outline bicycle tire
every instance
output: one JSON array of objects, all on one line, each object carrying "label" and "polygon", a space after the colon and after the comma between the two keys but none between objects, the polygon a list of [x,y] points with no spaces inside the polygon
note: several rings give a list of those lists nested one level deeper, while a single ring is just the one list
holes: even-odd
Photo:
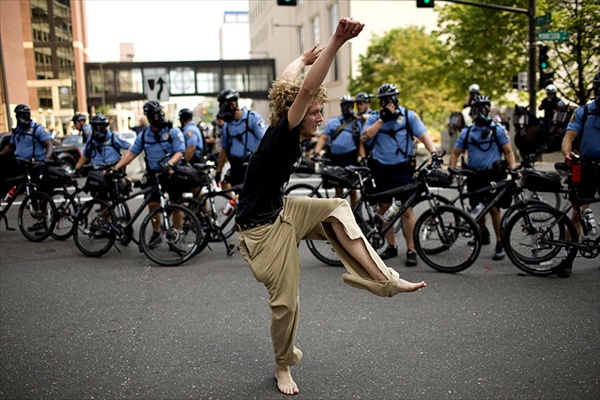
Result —
[{"label": "bicycle tire", "polygon": [[[140,245],[142,250],[150,260],[159,265],[164,266],[177,266],[187,261],[195,255],[203,233],[199,221],[191,211],[182,205],[174,204],[170,204],[164,207],[159,207],[151,211],[144,219],[140,227]],[[153,231],[152,220],[160,220],[160,227],[161,239],[158,244],[151,246],[149,244]],[[175,212],[182,212],[181,228],[175,228],[173,218]],[[169,219],[169,224],[165,225],[164,215]]]},{"label": "bicycle tire", "polygon": [[78,209],[77,203],[72,195],[66,189],[55,189],[52,194],[52,198],[57,210],[56,224],[50,236],[56,240],[63,241],[72,236],[73,225]]},{"label": "bicycle tire", "polygon": [[206,198],[214,204],[214,209],[207,210],[205,207],[205,212],[209,217],[212,216],[223,235],[227,239],[233,236],[236,230],[235,223],[235,217],[236,209],[231,210],[227,216],[222,213],[228,203],[233,199],[232,195],[222,192],[217,192]]},{"label": "bicycle tire", "polygon": [[[505,250],[508,257],[517,268],[531,275],[538,276],[549,276],[556,273],[565,268],[571,267],[578,250],[573,246],[569,247],[569,242],[576,242],[579,236],[571,219],[564,213],[550,206],[536,204],[527,207],[516,213],[507,223],[506,228],[502,234]],[[549,214],[550,218],[544,217],[545,222],[535,221],[542,218],[541,214]],[[536,214],[540,218],[533,218]]]},{"label": "bicycle tire", "polygon": [[56,207],[53,202],[51,196],[43,192],[37,191],[25,197],[18,211],[18,225],[24,237],[30,241],[35,242],[40,242],[48,238],[51,234],[56,224],[56,216],[57,214]]},{"label": "bicycle tire", "polygon": [[[181,198],[175,203],[185,207],[192,211],[200,223],[201,228],[203,232],[196,254],[200,254],[208,245],[209,241],[214,241],[212,238],[218,229],[216,225],[211,224],[210,219],[206,214],[206,212],[200,201],[194,198]],[[219,231],[218,235],[222,234]],[[219,240],[223,240],[220,237]]]},{"label": "bicycle tire", "polygon": [[[415,218],[417,218],[430,207],[426,196],[420,196],[415,202],[412,207]],[[438,194],[432,194],[435,199],[442,205],[450,205],[452,204],[451,200],[442,195]],[[402,231],[402,219],[400,218],[396,223],[394,227],[394,231],[396,235]],[[396,239],[400,239],[399,237]]]},{"label": "bicycle tire", "polygon": [[[463,211],[453,206],[439,205],[436,210],[426,210],[416,221],[413,237],[415,244],[415,249],[421,259],[429,266],[438,271],[446,273],[454,273],[462,271],[471,266],[477,259],[481,250],[481,239],[478,227],[474,220]],[[474,244],[469,244],[469,241],[474,241]]]},{"label": "bicycle tire", "polygon": [[89,257],[99,257],[107,253],[114,244],[116,237],[116,230],[111,222],[117,220],[114,211],[110,208],[109,204],[101,200],[93,199],[83,204],[76,216],[73,229],[73,238],[76,246],[80,252]]}]

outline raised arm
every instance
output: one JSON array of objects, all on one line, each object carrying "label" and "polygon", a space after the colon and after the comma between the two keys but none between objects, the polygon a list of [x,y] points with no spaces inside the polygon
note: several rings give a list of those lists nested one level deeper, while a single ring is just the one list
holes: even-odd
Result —
[{"label": "raised arm", "polygon": [[319,47],[319,44],[315,44],[313,47],[308,50],[303,54],[294,60],[286,67],[281,76],[286,79],[292,80],[297,78],[300,74],[305,66],[309,66],[313,64],[322,52],[324,49],[324,47]]},{"label": "raised arm", "polygon": [[304,80],[297,96],[290,108],[288,114],[289,129],[292,129],[299,125],[319,88],[326,76],[337,52],[345,42],[359,35],[365,25],[351,18],[342,18],[339,22],[335,32],[321,54],[320,54],[307,74]]}]

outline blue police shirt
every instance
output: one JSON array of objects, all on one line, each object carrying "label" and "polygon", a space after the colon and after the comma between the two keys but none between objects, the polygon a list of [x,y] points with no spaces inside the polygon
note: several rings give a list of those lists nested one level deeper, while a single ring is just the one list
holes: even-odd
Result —
[{"label": "blue police shirt", "polygon": [[82,126],[81,133],[83,138],[83,142],[86,143],[91,137],[93,130],[90,124],[86,124]]},{"label": "blue police shirt", "polygon": [[580,140],[580,154],[583,160],[600,160],[600,115],[591,115],[594,114],[600,114],[600,108],[597,99],[587,104],[588,110],[587,120],[584,127],[581,126],[584,112],[584,106],[577,108],[573,114],[570,121],[567,126],[567,130],[572,130],[580,134],[582,129],[583,128],[583,133]]},{"label": "blue police shirt", "polygon": [[127,150],[130,146],[123,135],[116,134],[109,130],[107,133],[105,141],[100,142],[90,137],[90,139],[87,143],[83,151],[83,155],[86,157],[91,158],[92,165],[96,168],[102,168],[108,165],[116,163],[121,159],[121,150]]},{"label": "blue police shirt", "polygon": [[23,129],[18,126],[14,129],[10,141],[15,147],[15,156],[19,158],[29,159],[33,159],[37,161],[41,161],[45,159],[46,155],[46,149],[42,143],[46,140],[51,139],[51,133],[43,126],[31,121],[28,130]]},{"label": "blue police shirt", "polygon": [[[231,156],[242,159],[254,152],[267,129],[267,126],[262,117],[257,113],[244,108],[242,117],[239,121],[234,120],[223,125],[223,132],[221,140],[221,145],[224,150],[228,151],[229,156]],[[248,129],[253,132],[246,132],[246,124],[248,124]]]},{"label": "blue police shirt", "polygon": [[[395,120],[385,122],[376,136],[365,144],[369,147],[372,147],[372,157],[381,164],[388,165],[393,165],[409,161],[409,156],[413,154],[413,138],[411,138],[406,128],[407,121],[412,129],[413,135],[418,138],[428,131],[425,126],[418,116],[412,111],[408,111],[404,108],[400,107],[403,116]],[[374,124],[380,117],[379,112],[373,112],[369,117],[365,126],[365,129]]]},{"label": "blue police shirt", "polygon": [[196,124],[192,120],[183,127],[183,133],[186,145],[186,148],[190,146],[196,146],[195,150],[195,154],[199,157],[201,157],[203,152],[203,142],[201,136],[202,134]]},{"label": "blue police shirt", "polygon": [[169,158],[164,158],[167,154],[171,156],[178,152],[185,153],[185,142],[183,134],[179,128],[173,126],[170,130],[167,126],[156,134],[149,126],[144,131],[137,136],[135,141],[129,150],[134,154],[139,155],[145,149],[147,164],[147,168],[152,171],[159,171],[160,169],[158,162],[162,160],[163,163],[167,162]]},{"label": "blue police shirt", "polygon": [[354,129],[358,137],[362,129],[362,124],[358,121],[353,121],[349,123],[335,136],[335,140],[331,140],[337,130],[343,125],[347,123],[343,117],[337,116],[339,117],[334,117],[328,120],[325,128],[323,134],[328,135],[328,141],[331,145],[330,149],[332,154],[341,155],[357,150],[357,146],[354,137]]},{"label": "blue police shirt", "polygon": [[[474,124],[470,126],[468,145],[465,142],[466,134],[469,127],[463,129],[460,134],[455,144],[456,148],[468,151],[468,167],[477,170],[482,170],[491,168],[495,162],[502,159],[503,150],[497,146],[499,142],[500,147],[511,141],[508,134],[502,125],[492,122],[490,127],[480,127]],[[485,133],[491,130],[495,125],[498,143],[494,138],[493,132],[488,132],[487,137],[483,137]],[[479,144],[479,147],[475,144]]]}]

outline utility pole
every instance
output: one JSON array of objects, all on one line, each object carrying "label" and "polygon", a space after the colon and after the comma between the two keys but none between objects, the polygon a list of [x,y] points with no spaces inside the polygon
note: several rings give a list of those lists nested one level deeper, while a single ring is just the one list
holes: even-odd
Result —
[{"label": "utility pole", "polygon": [[529,45],[528,49],[529,63],[528,67],[529,101],[529,110],[534,113],[536,109],[536,89],[537,85],[536,80],[536,40],[535,26],[536,0],[529,0],[529,5],[527,9],[490,4],[461,0],[437,0],[442,1],[485,8],[489,8],[504,11],[524,14],[527,15],[528,21],[528,35]]}]

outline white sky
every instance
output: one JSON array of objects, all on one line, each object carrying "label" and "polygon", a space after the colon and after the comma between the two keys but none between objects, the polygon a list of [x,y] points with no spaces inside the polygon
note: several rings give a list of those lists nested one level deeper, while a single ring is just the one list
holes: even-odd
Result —
[{"label": "white sky", "polygon": [[222,25],[224,11],[248,11],[248,0],[86,0],[88,47],[91,62],[119,61],[119,43],[135,43],[135,61],[168,61],[219,60],[219,31]]}]

